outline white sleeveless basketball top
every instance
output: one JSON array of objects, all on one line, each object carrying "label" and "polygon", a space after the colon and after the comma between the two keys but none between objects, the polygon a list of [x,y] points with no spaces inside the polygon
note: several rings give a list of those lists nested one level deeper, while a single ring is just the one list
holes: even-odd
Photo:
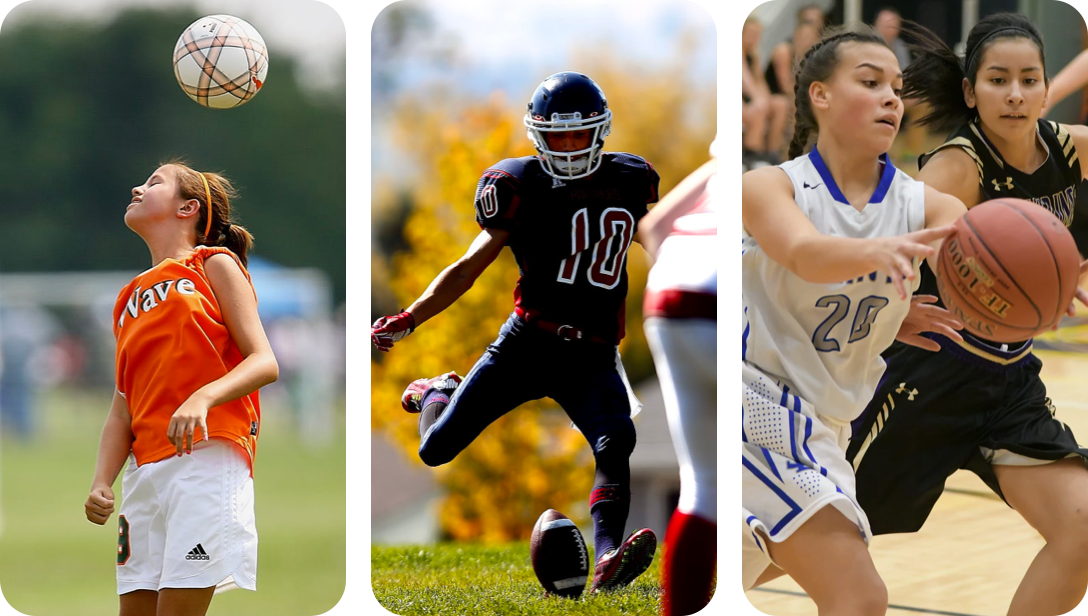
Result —
[{"label": "white sleeveless basketball top", "polygon": [[[857,418],[870,400],[886,367],[880,353],[891,344],[909,309],[909,298],[900,300],[890,279],[876,272],[837,284],[810,284],[768,257],[754,239],[744,232],[742,254],[743,360],[786,386],[790,392],[813,404],[818,414],[845,423]],[[869,238],[899,235],[924,228],[924,185],[892,166],[884,154],[882,177],[868,204],[860,211],[849,205],[815,148],[808,154],[780,165],[792,182],[797,205],[821,234],[844,237]],[[916,259],[914,288],[920,278]]]}]

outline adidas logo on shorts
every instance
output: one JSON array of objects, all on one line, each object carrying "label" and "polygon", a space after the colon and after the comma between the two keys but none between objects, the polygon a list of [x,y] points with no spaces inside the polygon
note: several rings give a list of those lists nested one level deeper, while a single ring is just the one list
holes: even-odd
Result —
[{"label": "adidas logo on shorts", "polygon": [[186,555],[185,559],[189,560],[210,561],[210,557],[199,543]]}]

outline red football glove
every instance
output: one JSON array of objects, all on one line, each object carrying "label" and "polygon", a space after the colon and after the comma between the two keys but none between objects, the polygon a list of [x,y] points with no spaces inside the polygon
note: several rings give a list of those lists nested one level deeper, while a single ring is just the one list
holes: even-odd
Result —
[{"label": "red football glove", "polygon": [[414,332],[415,322],[413,315],[406,311],[404,311],[396,315],[379,318],[372,326],[372,340],[374,344],[380,351],[387,352],[393,347],[394,343]]}]

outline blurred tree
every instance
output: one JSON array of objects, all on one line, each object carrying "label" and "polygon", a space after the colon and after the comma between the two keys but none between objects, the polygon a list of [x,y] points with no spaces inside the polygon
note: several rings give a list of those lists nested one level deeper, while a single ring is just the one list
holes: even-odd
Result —
[{"label": "blurred tree", "polygon": [[244,225],[256,235],[256,254],[288,266],[318,267],[330,276],[337,302],[345,296],[346,121],[343,88],[321,91],[300,87],[293,58],[279,54],[270,40],[270,73],[261,94],[243,107],[224,111],[202,108],[183,94],[175,80],[169,54],[181,31],[199,16],[190,10],[131,9],[108,23],[100,24],[51,18],[4,27],[0,35],[0,144],[0,165],[6,177],[0,185],[0,211],[4,215],[0,235],[0,271],[44,271],[105,269],[140,270],[149,259],[144,245],[122,222],[131,187],[142,183],[162,160],[181,155],[198,169],[225,171],[241,189],[237,207]]}]

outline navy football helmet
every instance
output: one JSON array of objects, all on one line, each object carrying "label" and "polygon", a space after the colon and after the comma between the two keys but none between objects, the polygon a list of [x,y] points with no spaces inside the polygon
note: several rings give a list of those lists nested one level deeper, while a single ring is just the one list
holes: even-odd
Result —
[{"label": "navy football helmet", "polygon": [[[612,114],[602,90],[593,80],[582,74],[574,72],[561,72],[550,76],[537,87],[527,107],[523,122],[527,129],[528,137],[533,143],[543,163],[544,170],[555,179],[570,180],[586,177],[596,171],[601,164],[604,138],[610,134]],[[589,148],[569,152],[557,151],[549,148],[544,133],[565,131],[593,130]]]}]

